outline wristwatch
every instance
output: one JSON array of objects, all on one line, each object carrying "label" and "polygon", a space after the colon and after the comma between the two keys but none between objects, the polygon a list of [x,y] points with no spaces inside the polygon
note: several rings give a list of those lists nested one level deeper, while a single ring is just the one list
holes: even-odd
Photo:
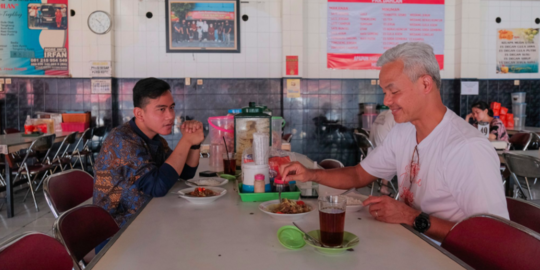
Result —
[{"label": "wristwatch", "polygon": [[200,149],[201,145],[200,144],[198,145],[192,145],[190,148],[190,149],[195,150]]},{"label": "wristwatch", "polygon": [[431,226],[430,219],[429,215],[423,212],[418,216],[416,217],[413,224],[413,228],[417,231],[421,233],[423,233],[427,231],[430,227]]}]

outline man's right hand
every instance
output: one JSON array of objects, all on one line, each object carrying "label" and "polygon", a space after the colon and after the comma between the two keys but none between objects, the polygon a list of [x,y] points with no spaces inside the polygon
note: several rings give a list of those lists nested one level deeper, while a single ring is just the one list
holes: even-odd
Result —
[{"label": "man's right hand", "polygon": [[204,140],[204,135],[203,128],[196,125],[200,122],[195,122],[197,123],[185,123],[181,126],[182,140],[186,140],[190,145],[197,145],[201,144]]},{"label": "man's right hand", "polygon": [[298,162],[293,162],[281,165],[279,169],[282,176],[282,181],[299,181],[304,182],[311,181],[315,181],[316,175],[316,171],[314,170],[308,169]]}]

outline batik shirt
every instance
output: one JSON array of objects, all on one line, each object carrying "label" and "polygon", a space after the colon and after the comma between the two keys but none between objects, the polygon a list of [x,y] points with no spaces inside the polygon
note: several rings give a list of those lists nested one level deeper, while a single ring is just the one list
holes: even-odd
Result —
[{"label": "batik shirt", "polygon": [[164,162],[172,152],[167,143],[161,136],[157,135],[150,139],[140,130],[133,120],[112,130],[103,143],[102,148],[96,160],[94,168],[95,174],[93,200],[94,204],[103,208],[110,213],[121,227],[133,216],[143,204],[153,197],[160,197],[165,196],[170,188],[175,184],[179,177],[186,180],[192,178],[195,174],[196,168],[185,165],[180,176],[172,166]]}]

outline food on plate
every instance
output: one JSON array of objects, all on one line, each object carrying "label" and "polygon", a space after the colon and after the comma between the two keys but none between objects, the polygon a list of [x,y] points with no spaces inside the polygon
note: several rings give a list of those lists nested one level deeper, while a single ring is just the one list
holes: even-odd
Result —
[{"label": "food on plate", "polygon": [[194,197],[208,197],[215,196],[219,195],[219,194],[209,189],[203,188],[196,188],[195,190],[186,194],[186,195]]},{"label": "food on plate", "polygon": [[362,205],[363,203],[361,199],[357,198],[351,196],[347,196],[347,205]]},{"label": "food on plate", "polygon": [[306,204],[302,201],[295,201],[284,198],[282,203],[269,206],[268,209],[270,212],[280,214],[296,214],[303,213],[311,211],[311,210],[310,206]]}]

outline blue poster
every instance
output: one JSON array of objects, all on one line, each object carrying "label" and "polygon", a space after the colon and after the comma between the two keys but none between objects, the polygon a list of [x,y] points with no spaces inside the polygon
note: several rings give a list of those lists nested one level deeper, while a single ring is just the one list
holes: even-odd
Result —
[{"label": "blue poster", "polygon": [[50,0],[46,1],[34,0],[0,0],[0,76],[39,76],[43,75],[54,76],[69,76],[68,59],[68,45],[67,0]]}]

